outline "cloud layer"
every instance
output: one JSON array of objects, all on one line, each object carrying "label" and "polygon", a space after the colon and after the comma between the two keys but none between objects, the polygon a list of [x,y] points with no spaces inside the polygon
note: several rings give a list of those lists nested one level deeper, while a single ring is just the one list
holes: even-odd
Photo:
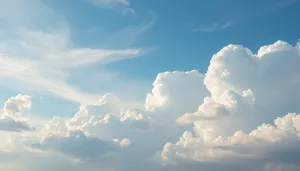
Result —
[{"label": "cloud layer", "polygon": [[[295,171],[300,168],[299,162],[300,152],[300,109],[299,105],[300,95],[298,90],[300,85],[300,70],[298,66],[300,62],[300,50],[298,46],[294,46],[282,41],[278,41],[273,44],[261,47],[256,55],[245,47],[238,45],[228,45],[213,56],[206,73],[202,74],[195,70],[186,72],[182,71],[166,72],[158,74],[151,92],[146,95],[145,108],[122,110],[120,106],[122,102],[115,94],[109,93],[105,95],[93,104],[81,105],[76,113],[70,117],[55,116],[42,129],[30,134],[18,134],[19,151],[15,149],[11,151],[31,156],[44,156],[35,162],[43,163],[49,156],[57,156],[71,165],[76,161],[77,166],[89,171],[101,166],[106,170],[139,170],[143,168],[147,170],[170,170],[174,171],[189,170],[238,170],[242,169],[267,171],[271,170]],[[2,109],[3,113],[22,114],[24,108],[30,107],[29,96],[19,95],[8,100]],[[25,170],[32,170],[29,165]],[[4,167],[10,167],[7,162]],[[14,162],[16,168],[18,162]]]}]

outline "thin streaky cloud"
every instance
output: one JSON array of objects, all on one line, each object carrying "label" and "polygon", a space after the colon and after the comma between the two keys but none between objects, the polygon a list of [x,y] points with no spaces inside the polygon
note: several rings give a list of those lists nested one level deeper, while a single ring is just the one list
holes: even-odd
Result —
[{"label": "thin streaky cloud", "polygon": [[215,23],[211,25],[207,26],[201,26],[192,30],[192,32],[211,32],[219,30],[225,29],[231,26],[233,24],[229,22],[226,22],[221,24],[219,23]]},{"label": "thin streaky cloud", "polygon": [[108,8],[115,9],[117,8],[121,10],[122,12],[127,13],[128,13],[128,12],[134,16],[135,16],[135,11],[134,9],[130,7],[130,2],[127,0],[88,0],[86,1],[92,4],[92,5],[99,6],[104,8]]},{"label": "thin streaky cloud", "polygon": [[[13,26],[19,29],[10,29],[6,27],[1,28],[9,35],[16,35],[10,37],[10,41],[6,41],[4,36],[0,35],[2,39],[0,42],[0,64],[1,62],[0,72],[1,86],[8,87],[19,90],[24,89],[31,91],[40,93],[42,92],[57,96],[70,101],[82,104],[92,104],[96,102],[100,96],[86,92],[79,86],[74,85],[69,82],[69,78],[73,76],[70,69],[76,69],[88,67],[97,64],[99,65],[137,57],[143,53],[141,49],[122,47],[124,48],[113,49],[109,47],[104,49],[96,48],[80,47],[74,48],[70,35],[71,31],[68,26],[68,22],[61,20],[56,14],[55,10],[45,10],[49,8],[39,1],[34,2],[28,1],[24,2],[24,6],[32,6],[39,5],[41,11],[48,11],[44,14],[48,18],[55,18],[57,22],[52,23],[59,26],[54,30],[50,27],[45,26],[38,29],[30,29],[26,26],[31,23],[32,14],[27,12],[30,10],[19,10],[22,14],[22,18],[14,18]],[[0,13],[0,17],[11,25],[11,16],[5,11]],[[43,22],[43,18],[34,18],[37,23]],[[10,6],[11,4],[0,4],[5,5]],[[24,21],[23,18],[30,18]],[[16,23],[14,21],[21,21]],[[98,75],[105,75],[103,73]]]}]

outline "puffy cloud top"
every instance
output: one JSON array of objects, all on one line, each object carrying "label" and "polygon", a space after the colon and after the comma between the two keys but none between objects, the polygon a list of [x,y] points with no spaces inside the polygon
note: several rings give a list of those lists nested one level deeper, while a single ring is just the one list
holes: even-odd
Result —
[{"label": "puffy cloud top", "polygon": [[[300,98],[300,94],[297,90],[300,85],[300,71],[298,65],[300,62],[300,50],[298,46],[294,47],[283,41],[279,41],[273,44],[261,47],[256,56],[248,49],[238,45],[230,45],[225,47],[219,52],[213,56],[208,70],[204,78],[204,82],[212,97],[206,97],[195,113],[186,113],[178,118],[177,122],[183,124],[194,124],[193,133],[189,131],[184,133],[179,139],[178,143],[166,143],[162,151],[161,156],[162,160],[167,163],[180,163],[186,161],[211,161],[218,162],[251,159],[253,162],[257,158],[263,157],[266,163],[283,162],[288,160],[290,155],[299,156],[299,115],[290,112],[300,112],[298,102]],[[277,117],[274,121],[274,125],[265,123],[251,131],[259,122],[268,122]],[[247,135],[243,130],[250,131]],[[280,118],[284,113],[290,113]],[[298,167],[297,163],[292,163]]]},{"label": "puffy cloud top", "polygon": [[182,108],[187,108],[187,109],[191,106],[197,105],[202,101],[203,97],[207,96],[208,92],[203,84],[204,75],[195,70],[191,71],[185,72],[178,71],[160,73],[157,77],[153,84],[152,93],[149,93],[146,98],[146,110],[152,110],[156,108],[163,107],[175,107],[179,102]]},{"label": "puffy cloud top", "polygon": [[27,95],[22,95],[20,94],[15,97],[12,97],[7,100],[4,104],[4,105],[3,109],[0,109],[0,131],[8,131],[15,132],[28,131],[35,130],[29,126],[26,122],[18,118],[18,115],[22,115],[24,109],[32,107],[31,106],[31,97]]},{"label": "puffy cloud top", "polygon": [[19,94],[17,96],[9,98],[4,104],[4,106],[3,111],[8,113],[15,114],[23,114],[23,109],[27,109],[31,107],[31,97],[27,95],[23,95]]}]

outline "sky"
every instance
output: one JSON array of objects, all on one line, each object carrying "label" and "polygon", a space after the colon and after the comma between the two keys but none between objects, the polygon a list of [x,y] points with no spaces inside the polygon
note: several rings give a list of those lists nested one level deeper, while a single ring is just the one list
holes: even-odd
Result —
[{"label": "sky", "polygon": [[296,171],[300,169],[300,109],[299,105],[300,97],[300,33],[300,0],[192,0],[188,1],[154,0],[149,1],[127,0],[0,0],[0,139],[0,168],[9,171],[50,171],[54,170],[93,171],[135,171],[142,170],[183,171],[187,170],[214,171],[256,170],[261,171]]}]

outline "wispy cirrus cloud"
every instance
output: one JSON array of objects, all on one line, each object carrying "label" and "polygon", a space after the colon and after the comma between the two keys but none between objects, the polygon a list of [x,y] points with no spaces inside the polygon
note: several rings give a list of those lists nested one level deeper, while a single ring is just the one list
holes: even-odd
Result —
[{"label": "wispy cirrus cloud", "polygon": [[[18,11],[23,15],[11,16],[8,12],[0,11],[0,18],[7,24],[0,29],[0,73],[1,85],[16,90],[26,89],[31,91],[35,91],[52,94],[67,100],[84,104],[89,104],[94,103],[98,100],[100,96],[86,92],[76,85],[69,82],[69,77],[74,76],[71,71],[75,69],[85,68],[92,65],[98,65],[136,57],[141,55],[143,49],[137,48],[104,48],[74,47],[74,42],[70,39],[71,31],[68,26],[67,22],[63,20],[63,17],[58,16],[55,11],[45,5],[40,1],[22,1],[23,8]],[[5,2],[0,2],[0,9],[7,7],[14,8],[11,3]],[[32,10],[29,9],[33,7],[40,7],[37,13],[42,12],[40,15],[34,15]],[[44,20],[49,18],[56,23],[44,23]],[[52,27],[53,25],[57,26],[54,30]]]},{"label": "wispy cirrus cloud", "polygon": [[228,21],[224,23],[213,23],[212,25],[200,26],[191,30],[193,32],[211,32],[219,30],[225,29],[231,26],[232,24],[232,23]]},{"label": "wispy cirrus cloud", "polygon": [[126,13],[128,13],[128,12],[132,14],[133,15],[135,15],[135,11],[134,9],[130,7],[130,2],[127,0],[86,0],[89,2],[94,5],[103,7],[108,8],[117,8]]},{"label": "wispy cirrus cloud", "polygon": [[[0,58],[1,64],[0,71],[1,85],[12,87],[18,89],[17,85],[22,85],[23,88],[27,87],[31,90],[37,90],[43,92],[47,92],[71,101],[86,104],[94,103],[100,96],[86,93],[75,85],[68,83],[68,79],[72,74],[67,70],[78,68],[84,68],[91,65],[98,65],[136,57],[140,55],[142,49],[102,49],[80,48],[71,48],[67,46],[63,48],[55,45],[55,42],[61,42],[61,39],[53,39],[56,41],[51,43],[51,39],[47,39],[48,33],[39,32],[39,38],[29,44],[28,40],[22,40],[18,39],[18,43],[14,43],[14,48],[11,44],[6,44],[6,49],[0,52]],[[46,43],[45,47],[40,45]],[[60,37],[54,34],[53,36]],[[28,32],[27,35],[31,35]]]}]

